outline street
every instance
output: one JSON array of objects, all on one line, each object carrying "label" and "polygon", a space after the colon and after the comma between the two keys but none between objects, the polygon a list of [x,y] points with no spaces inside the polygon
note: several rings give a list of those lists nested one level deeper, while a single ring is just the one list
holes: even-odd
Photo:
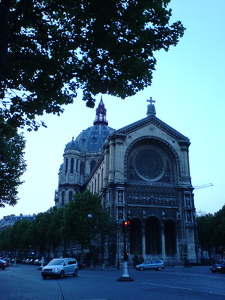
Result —
[{"label": "street", "polygon": [[212,274],[209,267],[194,267],[190,268],[178,267],[168,267],[161,271],[137,271],[133,268],[129,269],[129,275],[135,280],[131,282],[121,282],[116,280],[123,274],[123,270],[118,270],[111,268],[107,268],[103,271],[100,267],[95,269],[84,269],[80,270],[77,277],[68,277],[61,279],[42,279],[40,272],[37,266],[29,265],[19,265],[11,266],[5,270],[0,270],[0,300],[47,300],[51,299],[58,300],[124,300],[174,299],[172,300],[188,299],[201,300],[210,299],[225,300],[225,294],[224,284],[225,280],[225,274]]}]

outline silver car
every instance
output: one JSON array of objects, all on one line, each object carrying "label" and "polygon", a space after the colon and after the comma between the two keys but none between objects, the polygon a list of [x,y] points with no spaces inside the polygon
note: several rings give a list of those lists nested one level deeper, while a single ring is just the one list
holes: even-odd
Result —
[{"label": "silver car", "polygon": [[56,259],[52,259],[46,266],[42,268],[41,274],[43,278],[44,279],[48,277],[57,277],[62,278],[67,275],[70,275],[77,276],[78,272],[78,264],[75,258],[58,258]]},{"label": "silver car", "polygon": [[163,269],[164,269],[164,262],[161,260],[154,259],[152,260],[148,260],[136,266],[136,270],[143,271],[143,270],[147,270],[151,269],[159,271]]}]

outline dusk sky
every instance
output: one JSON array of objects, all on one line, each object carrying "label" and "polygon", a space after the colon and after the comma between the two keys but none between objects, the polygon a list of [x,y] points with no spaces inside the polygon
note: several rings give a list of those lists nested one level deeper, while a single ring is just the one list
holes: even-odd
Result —
[{"label": "dusk sky", "polygon": [[[162,51],[156,53],[157,64],[153,79],[152,85],[134,96],[124,100],[106,95],[102,95],[107,112],[107,119],[110,127],[117,129],[146,117],[147,107],[146,100],[151,97],[155,100],[156,116],[163,121],[190,139],[191,144],[189,150],[191,176],[193,186],[197,186],[212,183],[213,186],[194,190],[196,212],[214,213],[221,209],[225,202],[225,139],[224,135],[225,129],[225,29],[225,0],[172,0],[170,5],[173,10],[173,16],[171,21],[181,20],[186,29],[185,35],[176,47],[171,47],[168,52]],[[27,162],[27,170],[23,176],[24,182],[19,189],[19,203],[14,207],[0,208],[0,219],[4,216],[11,214],[31,214],[45,211],[54,205],[54,193],[58,183],[58,173],[60,165],[63,161],[63,156],[65,145],[78,135],[82,130],[93,125],[95,117],[95,109],[86,108],[80,94],[71,106],[65,106],[65,111],[60,117],[49,115],[42,118],[47,124],[48,128],[41,128],[38,132],[24,133],[27,141],[25,158]],[[101,95],[97,95],[96,107],[98,105]]]}]

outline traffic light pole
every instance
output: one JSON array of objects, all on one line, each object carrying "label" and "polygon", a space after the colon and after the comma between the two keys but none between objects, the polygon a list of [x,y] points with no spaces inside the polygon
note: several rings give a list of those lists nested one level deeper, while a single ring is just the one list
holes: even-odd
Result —
[{"label": "traffic light pole", "polygon": [[130,224],[126,222],[124,222],[123,225],[124,241],[124,254],[123,271],[123,275],[116,281],[133,281],[135,280],[131,278],[128,273],[128,256],[126,244],[126,238],[127,226]]}]

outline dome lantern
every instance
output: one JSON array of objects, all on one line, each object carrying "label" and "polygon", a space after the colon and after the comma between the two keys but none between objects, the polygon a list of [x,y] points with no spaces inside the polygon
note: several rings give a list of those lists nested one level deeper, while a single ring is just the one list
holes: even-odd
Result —
[{"label": "dome lantern", "polygon": [[94,122],[92,123],[95,125],[100,124],[108,126],[106,125],[108,125],[108,121],[106,119],[106,110],[101,96],[101,100],[96,110],[96,117]]}]

